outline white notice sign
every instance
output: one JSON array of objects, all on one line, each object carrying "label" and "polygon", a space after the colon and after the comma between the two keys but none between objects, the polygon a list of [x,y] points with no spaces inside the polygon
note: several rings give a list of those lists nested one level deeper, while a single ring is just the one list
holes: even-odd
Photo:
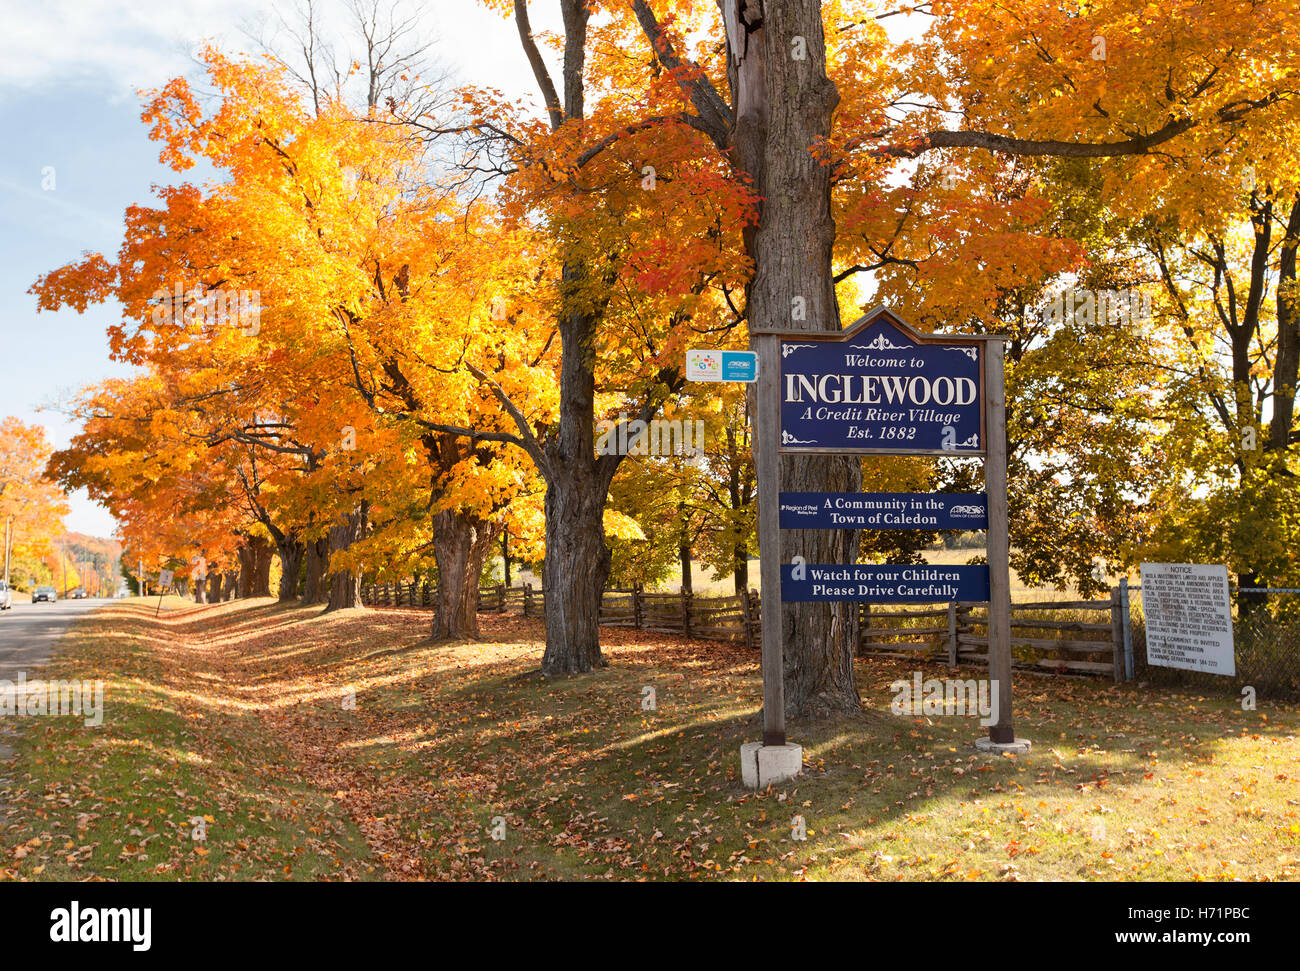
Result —
[{"label": "white notice sign", "polygon": [[158,583],[163,588],[169,587],[174,581],[174,571],[166,569],[160,571]]},{"label": "white notice sign", "polygon": [[1231,606],[1226,565],[1142,563],[1141,568],[1142,601],[1146,622],[1147,659],[1149,664],[1229,676],[1235,675],[1235,665]]}]

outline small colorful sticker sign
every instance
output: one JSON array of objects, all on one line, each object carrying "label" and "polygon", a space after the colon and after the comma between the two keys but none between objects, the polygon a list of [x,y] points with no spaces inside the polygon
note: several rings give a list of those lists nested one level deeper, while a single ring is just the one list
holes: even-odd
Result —
[{"label": "small colorful sticker sign", "polygon": [[690,381],[722,381],[752,383],[756,381],[759,373],[758,356],[756,352],[748,351],[706,350],[688,350],[686,357],[686,378]]}]

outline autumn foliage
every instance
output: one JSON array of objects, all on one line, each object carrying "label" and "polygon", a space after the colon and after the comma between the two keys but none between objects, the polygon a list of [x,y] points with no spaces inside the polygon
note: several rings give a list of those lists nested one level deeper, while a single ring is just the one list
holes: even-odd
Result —
[{"label": "autumn foliage", "polygon": [[[84,430],[51,464],[64,485],[86,487],[119,517],[130,560],[171,567],[202,597],[270,594],[274,575],[279,597],[353,608],[361,578],[437,575],[436,636],[475,636],[478,581],[503,540],[547,585],[547,672],[566,673],[599,667],[598,594],[611,577],[653,579],[697,558],[743,589],[755,545],[748,406],[737,389],[686,386],[681,363],[688,347],[745,347],[749,325],[788,325],[767,295],[772,274],[808,272],[826,284],[827,305],[807,329],[833,327],[882,302],[925,330],[1007,333],[1014,566],[1029,582],[1094,591],[1098,560],[1118,567],[1154,554],[1222,558],[1250,582],[1297,584],[1294,403],[1300,336],[1294,301],[1300,201],[1293,133],[1300,108],[1294,1],[1059,4],[929,3],[926,32],[898,42],[866,2],[797,3],[790,14],[821,26],[772,46],[825,75],[792,75],[827,107],[828,131],[805,145],[745,127],[736,41],[713,4],[567,2],[565,36],[533,35],[524,2],[487,4],[516,21],[539,88],[536,102],[471,87],[444,93],[438,113],[397,94],[361,105],[303,90],[281,63],[210,49],[204,53],[211,102],[181,78],[146,96],[143,119],[178,178],[204,162],[219,178],[159,188],[155,201],[128,209],[123,247],[49,272],[33,288],[43,309],[118,301],[125,312],[109,332],[114,356],[139,367],[139,376],[86,389],[77,406]],[[701,458],[600,454],[598,431],[658,417],[704,423],[709,437]],[[806,238],[773,240],[772,212],[798,212],[808,186],[768,179],[812,158],[825,188],[830,234],[824,255]],[[855,478],[875,489],[978,490],[978,472],[965,464],[866,461]],[[1101,313],[1049,311],[1060,292],[1139,292],[1152,313],[1120,323]],[[922,537],[871,537],[852,555],[897,561],[921,556]]]}]

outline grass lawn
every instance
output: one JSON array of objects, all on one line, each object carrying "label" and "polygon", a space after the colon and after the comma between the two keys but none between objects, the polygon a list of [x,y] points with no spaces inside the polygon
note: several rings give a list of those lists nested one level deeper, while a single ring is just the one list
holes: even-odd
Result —
[{"label": "grass lawn", "polygon": [[[538,678],[541,624],[513,616],[482,615],[482,642],[429,644],[427,612],[398,610],[321,613],[262,601],[173,609],[155,621],[150,608],[127,600],[101,608],[64,641],[46,676],[105,680],[105,724],[87,729],[76,717],[25,718],[13,763],[0,767],[0,875],[5,878],[256,879],[378,878],[383,879],[869,879],[873,880],[1294,879],[1300,876],[1300,710],[1267,702],[1247,713],[1232,699],[1026,674],[1016,684],[1017,731],[1035,743],[1029,756],[993,758],[975,754],[976,721],[953,716],[901,717],[889,713],[890,681],[912,676],[906,662],[861,661],[858,674],[866,715],[791,729],[805,748],[805,774],[790,785],[755,795],[739,785],[739,745],[758,736],[759,673],[756,654],[735,647],[631,631],[604,631],[608,669],[557,683]],[[206,819],[206,840],[189,838],[195,817]],[[654,687],[656,708],[643,710],[644,688]],[[795,839],[795,817],[802,817],[806,839]]]}]

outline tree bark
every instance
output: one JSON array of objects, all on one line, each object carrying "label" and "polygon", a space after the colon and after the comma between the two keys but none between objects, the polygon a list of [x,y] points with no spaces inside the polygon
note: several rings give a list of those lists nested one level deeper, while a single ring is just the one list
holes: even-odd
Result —
[{"label": "tree bark", "polygon": [[222,573],[213,571],[208,575],[206,596],[209,603],[217,603],[221,602],[222,581]]},{"label": "tree bark", "polygon": [[[814,155],[814,147],[828,137],[838,92],[826,73],[821,4],[815,0],[787,0],[764,4],[758,30],[742,27],[747,41],[733,47],[742,52],[737,73],[739,96],[733,154],[738,167],[750,174],[762,203],[757,230],[746,240],[756,267],[747,304],[751,329],[838,331],[841,326],[834,290],[832,256],[835,228],[830,209],[830,169]],[[797,603],[783,606],[785,717],[817,717],[861,711],[852,664],[859,635],[856,603]],[[786,491],[861,491],[861,468],[856,456],[782,456],[781,488]],[[858,556],[857,532],[797,530],[783,532],[782,562],[801,555],[808,564],[854,564]],[[802,38],[803,60],[794,58],[795,38]],[[801,298],[802,319],[794,319],[795,298]],[[755,51],[761,51],[761,65],[749,64]],[[762,447],[769,436],[757,436],[755,446]]]},{"label": "tree bark", "polygon": [[1278,280],[1276,292],[1277,347],[1272,387],[1274,397],[1269,446],[1272,451],[1285,454],[1289,446],[1294,423],[1296,391],[1300,376],[1300,292],[1297,288],[1297,253],[1300,248],[1300,195],[1296,196],[1290,211],[1278,261]]},{"label": "tree bark", "polygon": [[435,640],[478,638],[479,580],[485,560],[501,528],[475,516],[452,510],[443,510],[433,516],[434,551],[438,569],[438,597],[435,610],[432,635]]},{"label": "tree bark", "polygon": [[748,560],[749,552],[745,544],[737,544],[733,549],[733,584],[735,596],[743,596],[748,587]]},{"label": "tree bark", "polygon": [[691,565],[691,549],[690,544],[683,531],[683,536],[679,543],[679,563],[681,574],[681,589],[684,594],[693,594],[693,581]]},{"label": "tree bark", "polygon": [[552,470],[545,497],[546,543],[543,569],[546,646],[541,669],[546,676],[565,676],[584,672],[606,665],[599,645],[599,609],[612,558],[604,539],[603,510],[609,485],[589,463],[576,463]]},{"label": "tree bark", "polygon": [[271,546],[263,537],[248,538],[238,551],[239,569],[237,585],[237,596],[242,599],[253,597],[263,597],[270,596],[270,569],[274,552]]},{"label": "tree bark", "polygon": [[276,553],[281,563],[281,574],[278,592],[278,600],[283,603],[296,599],[299,578],[306,547],[294,537],[286,534],[276,544]]},{"label": "tree bark", "polygon": [[[355,511],[342,517],[340,522],[330,527],[329,540],[331,554],[347,549],[365,535],[369,512],[369,502],[363,500]],[[361,605],[361,576],[344,569],[330,574],[326,613],[335,610],[356,608]]]},{"label": "tree bark", "polygon": [[255,552],[250,540],[241,545],[237,551],[237,558],[239,567],[236,585],[237,596],[241,599],[249,598],[252,587],[255,568]]},{"label": "tree bark", "polygon": [[303,595],[301,601],[304,605],[324,603],[327,599],[326,573],[328,569],[330,541],[328,534],[306,543],[306,575]]},{"label": "tree bark", "polygon": [[268,541],[262,538],[257,538],[254,542],[254,567],[249,597],[271,597],[270,576],[271,568],[275,553],[274,549]]}]

